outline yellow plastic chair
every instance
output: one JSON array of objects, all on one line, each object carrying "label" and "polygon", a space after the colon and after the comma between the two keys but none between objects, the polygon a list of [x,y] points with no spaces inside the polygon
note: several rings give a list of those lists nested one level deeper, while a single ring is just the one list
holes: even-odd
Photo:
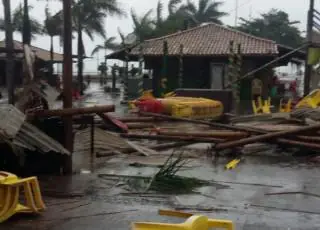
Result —
[{"label": "yellow plastic chair", "polygon": [[159,210],[159,214],[162,215],[177,217],[184,218],[189,218],[183,223],[178,224],[158,223],[153,223],[141,222],[133,223],[132,230],[187,230],[185,229],[192,230],[205,230],[213,228],[220,228],[230,230],[234,230],[234,226],[232,221],[226,220],[212,219],[208,219],[208,217],[199,215],[194,215],[190,213],[181,212],[177,211],[165,210]]},{"label": "yellow plastic chair", "polygon": [[279,112],[291,112],[292,103],[292,99],[289,99],[287,103],[283,103],[283,99],[280,100],[280,105]]},{"label": "yellow plastic chair", "polygon": [[[208,228],[205,229],[218,228],[220,228],[230,230],[234,230],[235,228],[233,222],[229,220],[215,219],[208,219]],[[172,217],[187,218],[188,218],[194,215],[193,214],[179,211],[165,210],[159,210],[159,215],[172,216]]]},{"label": "yellow plastic chair", "polygon": [[150,222],[150,223],[145,222],[141,222],[133,223],[132,228],[132,230],[204,230],[208,229],[208,218],[205,216],[195,216],[197,215],[189,217],[184,223],[177,224],[161,223],[154,223]]},{"label": "yellow plastic chair", "polygon": [[271,99],[269,96],[268,100],[265,100],[262,106],[262,112],[266,114],[271,113]]},{"label": "yellow plastic chair", "polygon": [[[42,199],[40,188],[38,181],[36,177],[32,177],[20,179],[15,175],[7,172],[0,172],[0,223],[4,222],[12,216],[17,213],[38,213],[46,208]],[[25,204],[24,205],[19,203],[20,193],[20,188],[23,187]]]},{"label": "yellow plastic chair", "polygon": [[5,197],[4,205],[2,208],[0,215],[0,223],[4,222],[17,212],[15,210],[18,204],[19,198],[19,189],[18,187],[10,188],[12,187],[8,187],[6,188],[7,192],[7,197]]},{"label": "yellow plastic chair", "polygon": [[271,113],[271,99],[269,96],[268,100],[264,100],[264,104],[262,101],[262,98],[260,97],[258,97],[257,102],[254,100],[252,100],[252,106],[254,114],[262,114],[262,113],[266,114]]},{"label": "yellow plastic chair", "polygon": [[320,89],[317,89],[313,91],[308,95],[301,100],[300,100],[296,106],[296,108],[301,108],[305,107],[310,108],[317,108],[320,103]]}]

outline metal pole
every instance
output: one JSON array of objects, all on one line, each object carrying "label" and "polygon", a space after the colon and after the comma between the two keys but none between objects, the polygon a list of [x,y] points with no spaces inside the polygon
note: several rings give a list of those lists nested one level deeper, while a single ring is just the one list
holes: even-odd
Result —
[{"label": "metal pole", "polygon": [[[63,68],[63,108],[72,108],[72,73],[73,75],[72,66],[72,15],[71,8],[72,0],[64,0],[63,3],[64,28],[64,45]],[[64,165],[63,170],[65,174],[72,174],[72,163],[73,141],[73,133],[72,120],[72,116],[69,116],[64,119],[65,139],[65,145],[66,149],[70,151],[70,156],[65,157]]]},{"label": "metal pole", "polygon": [[14,64],[13,47],[14,49],[13,42],[13,32],[11,20],[11,13],[10,0],[3,0],[4,11],[5,19],[5,32],[7,53],[6,68],[6,82],[8,93],[8,103],[10,104],[14,104]]},{"label": "metal pole", "polygon": [[239,0],[235,0],[235,26],[234,24],[235,28],[237,26],[238,16],[238,12]]},{"label": "metal pole", "polygon": [[308,63],[309,49],[311,47],[312,43],[313,25],[314,4],[314,0],[310,0],[308,15],[307,26],[307,42],[308,42],[306,54],[305,68],[304,81],[304,94],[305,96],[309,94],[310,92],[310,79],[312,71],[312,65],[309,65]]}]

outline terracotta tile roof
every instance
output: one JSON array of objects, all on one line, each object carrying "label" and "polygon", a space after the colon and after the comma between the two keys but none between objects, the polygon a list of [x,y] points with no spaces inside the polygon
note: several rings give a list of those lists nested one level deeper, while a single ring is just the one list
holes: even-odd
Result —
[{"label": "terracotta tile roof", "polygon": [[[229,44],[232,39],[235,44],[235,48],[237,43],[241,43],[243,55],[250,56],[264,55],[273,56],[278,54],[277,44],[273,41],[253,36],[218,24],[210,23],[197,27],[155,39],[146,40],[143,44],[144,55],[151,56],[158,56],[163,54],[163,40],[168,42],[169,55],[178,55],[180,44],[183,44],[184,48],[184,54],[192,56],[224,56],[229,54]],[[132,55],[138,55],[139,51],[139,47],[134,47],[131,52]]]},{"label": "terracotta tile roof", "polygon": [[[45,61],[50,61],[50,51],[37,47],[31,45],[31,48],[35,53],[38,58]],[[14,41],[14,49],[21,50],[23,50],[23,43],[18,41]],[[55,53],[54,54],[54,61],[60,62],[63,61],[63,54]],[[4,41],[0,41],[0,48],[4,48],[5,46],[5,41],[3,40]],[[17,54],[17,56],[22,58],[23,56],[22,52],[21,54]],[[2,53],[1,55],[0,53],[0,57],[4,57],[6,55]]]}]

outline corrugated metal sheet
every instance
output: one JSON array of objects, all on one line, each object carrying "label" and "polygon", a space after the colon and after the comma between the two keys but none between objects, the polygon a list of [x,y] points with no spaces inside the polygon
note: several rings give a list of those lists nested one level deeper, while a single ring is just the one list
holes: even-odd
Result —
[{"label": "corrugated metal sheet", "polygon": [[14,138],[20,129],[25,120],[25,115],[13,106],[8,104],[6,105],[0,105],[0,129],[10,138]]},{"label": "corrugated metal sheet", "polygon": [[25,121],[25,115],[12,105],[0,105],[0,129],[4,135],[0,135],[0,139],[7,142],[10,141],[14,145],[34,151],[39,151],[45,153],[51,151],[64,154],[70,154],[68,150],[67,150],[58,142],[47,135],[36,127]]}]

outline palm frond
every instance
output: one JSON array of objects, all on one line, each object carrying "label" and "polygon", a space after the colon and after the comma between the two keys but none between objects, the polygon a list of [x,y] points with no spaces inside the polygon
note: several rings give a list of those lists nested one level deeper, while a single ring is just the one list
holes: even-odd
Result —
[{"label": "palm frond", "polygon": [[157,18],[156,25],[159,26],[163,23],[163,19],[162,15],[163,11],[163,4],[161,0],[159,0],[157,6],[157,16],[156,14]]},{"label": "palm frond", "polygon": [[177,5],[181,3],[183,1],[181,0],[170,0],[168,4],[168,7],[169,15],[175,14],[177,9]]},{"label": "palm frond", "polygon": [[91,56],[92,56],[101,50],[105,49],[103,48],[105,47],[101,45],[97,45],[92,51]]},{"label": "palm frond", "polygon": [[132,7],[131,12],[131,16],[134,26],[135,27],[139,27],[140,24],[138,15],[136,13],[134,9]]},{"label": "palm frond", "polygon": [[145,13],[141,19],[140,24],[141,25],[150,25],[154,22],[150,19],[152,18],[150,17],[153,11],[151,8],[150,10]]},{"label": "palm frond", "polygon": [[216,3],[214,1],[212,4],[212,0],[199,0],[198,5],[198,14],[203,14],[201,15],[205,14],[209,6],[213,6],[211,5]]},{"label": "palm frond", "polygon": [[125,35],[123,33],[118,26],[117,30],[118,30],[119,37],[120,35],[121,43],[123,44],[125,39]]}]

